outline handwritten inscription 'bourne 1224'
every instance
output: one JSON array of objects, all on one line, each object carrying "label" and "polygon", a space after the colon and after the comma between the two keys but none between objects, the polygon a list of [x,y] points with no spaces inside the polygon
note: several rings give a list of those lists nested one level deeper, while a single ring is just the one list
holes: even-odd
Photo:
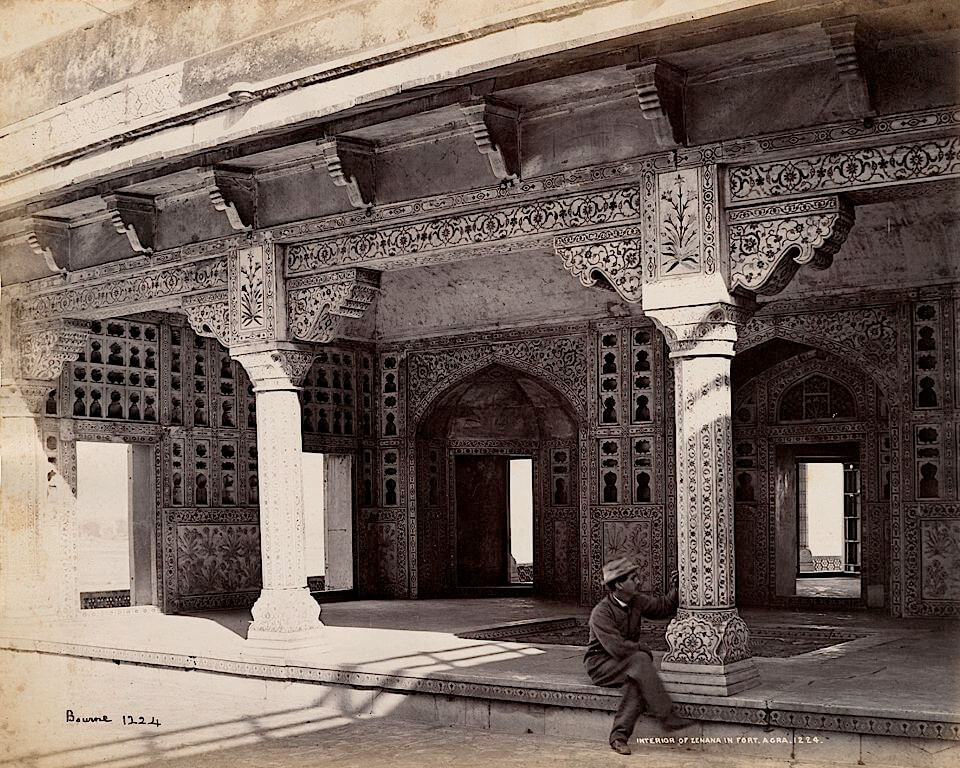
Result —
[{"label": "handwritten inscription 'bourne 1224'", "polygon": [[[110,723],[116,722],[116,720],[105,714],[91,715],[78,715],[71,709],[65,711],[65,723],[89,724]],[[161,727],[161,722],[154,716],[148,717],[141,715],[123,714],[119,721],[123,726],[138,725],[145,725],[157,727]]]}]

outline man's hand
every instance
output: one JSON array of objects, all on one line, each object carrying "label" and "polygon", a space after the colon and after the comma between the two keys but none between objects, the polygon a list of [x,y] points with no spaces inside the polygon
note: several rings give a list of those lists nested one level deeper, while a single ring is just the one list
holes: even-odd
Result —
[{"label": "man's hand", "polygon": [[679,574],[677,570],[671,571],[669,582],[671,589],[678,589],[679,585]]}]

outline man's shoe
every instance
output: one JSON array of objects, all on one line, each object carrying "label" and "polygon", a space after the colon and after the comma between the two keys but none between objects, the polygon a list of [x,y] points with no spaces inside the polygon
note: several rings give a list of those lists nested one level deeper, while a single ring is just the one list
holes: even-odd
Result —
[{"label": "man's shoe", "polygon": [[668,731],[676,731],[693,725],[694,721],[690,719],[684,718],[672,713],[661,721],[661,724],[664,729]]},{"label": "man's shoe", "polygon": [[621,739],[618,739],[610,743],[611,749],[622,755],[631,755],[631,749],[625,741]]}]

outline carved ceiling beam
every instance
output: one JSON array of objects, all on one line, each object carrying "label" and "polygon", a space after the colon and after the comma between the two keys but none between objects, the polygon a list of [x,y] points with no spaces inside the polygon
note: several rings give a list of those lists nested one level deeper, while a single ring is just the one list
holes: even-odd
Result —
[{"label": "carved ceiling beam", "polygon": [[380,283],[380,272],[364,269],[346,269],[313,276],[289,280],[287,284],[287,316],[289,332],[292,338],[319,343],[330,343],[339,335],[343,318],[359,319],[363,316],[378,292]]},{"label": "carved ceiling beam", "polygon": [[580,280],[581,284],[587,287],[595,286],[614,290],[629,303],[640,303],[642,296],[642,268],[641,231],[639,226],[628,226],[609,229],[579,232],[574,234],[557,236],[554,240],[555,251],[562,261],[564,268]]},{"label": "carved ceiling beam", "polygon": [[374,205],[376,188],[376,168],[374,147],[370,144],[356,139],[341,137],[335,137],[319,143],[327,165],[327,169],[335,185],[345,188],[351,205],[359,209],[368,209]]},{"label": "carved ceiling beam", "polygon": [[155,204],[152,198],[120,192],[103,195],[115,232],[126,237],[130,247],[134,253],[152,253],[157,229],[157,213]]},{"label": "carved ceiling beam", "polygon": [[730,210],[726,213],[730,263],[729,290],[771,295],[781,291],[803,264],[817,269],[827,269],[832,263],[833,257],[845,240],[855,220],[854,208],[839,195]]},{"label": "carved ceiling beam", "polygon": [[627,68],[634,76],[635,87],[643,117],[652,124],[659,147],[672,148],[686,145],[686,133],[684,99],[686,72],[660,59],[654,59]]},{"label": "carved ceiling beam", "polygon": [[486,96],[460,105],[460,109],[473,133],[478,150],[487,157],[493,173],[503,186],[513,186],[521,178],[520,160],[519,111],[515,106],[490,96]]},{"label": "carved ceiling beam", "polygon": [[867,117],[875,114],[872,98],[870,73],[876,48],[876,38],[874,32],[856,15],[822,21],[821,26],[828,39],[840,79],[843,84],[851,114],[856,117]]}]

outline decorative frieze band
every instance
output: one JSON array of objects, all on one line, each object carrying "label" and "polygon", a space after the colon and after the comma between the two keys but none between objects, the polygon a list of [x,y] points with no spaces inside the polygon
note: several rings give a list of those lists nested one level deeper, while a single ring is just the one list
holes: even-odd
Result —
[{"label": "decorative frieze band", "polygon": [[799,195],[851,190],[885,185],[960,177],[960,137],[952,136],[943,138],[879,147],[848,150],[802,158],[731,167],[727,174],[727,202],[733,204]]},{"label": "decorative frieze band", "polygon": [[854,221],[854,208],[841,198],[834,196],[727,211],[730,268],[728,285],[731,291],[738,289],[769,295],[779,293],[795,275],[800,266],[809,265],[816,269],[826,269],[845,240]]},{"label": "decorative frieze band", "polygon": [[338,237],[288,246],[286,254],[286,271],[289,276],[354,264],[366,263],[384,265],[396,259],[419,253],[454,250],[479,244],[514,240],[552,232],[558,233],[588,226],[609,225],[635,220],[639,215],[639,189],[630,187],[527,202],[492,210],[442,217],[425,221],[379,228]]}]

